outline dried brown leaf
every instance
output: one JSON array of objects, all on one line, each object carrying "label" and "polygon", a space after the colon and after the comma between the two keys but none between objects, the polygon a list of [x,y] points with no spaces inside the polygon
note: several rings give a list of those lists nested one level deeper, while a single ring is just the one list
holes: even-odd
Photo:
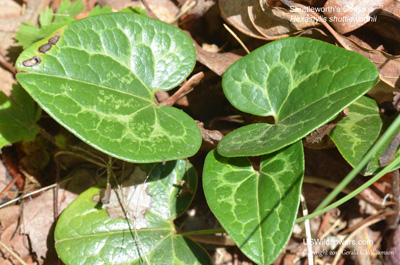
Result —
[{"label": "dried brown leaf", "polygon": [[[204,65],[214,72],[215,73],[220,76],[222,76],[222,75],[230,65],[239,59],[243,57],[241,56],[230,52],[222,53],[216,53],[205,51],[192,37],[192,40],[195,46],[196,52],[197,61]],[[190,36],[190,35],[187,31],[186,33]]]},{"label": "dried brown leaf", "polygon": [[200,18],[198,17],[203,17],[211,7],[215,5],[216,1],[217,0],[197,0],[197,4],[189,11],[187,15],[193,19]]},{"label": "dried brown leaf", "polygon": [[[0,241],[4,244],[16,254],[24,261],[28,264],[37,264],[32,261],[31,253],[29,247],[29,241],[27,236],[19,233],[15,233],[17,229],[17,225],[18,215],[15,222],[8,226],[0,236]],[[12,256],[10,252],[0,247],[0,251],[3,253],[4,259],[0,255],[0,262],[6,262],[7,260],[13,262],[10,264],[18,265],[22,265],[16,258]]]},{"label": "dried brown leaf", "polygon": [[134,4],[138,5],[140,4],[141,6],[141,1],[122,0],[98,0],[98,4],[101,6],[105,6],[106,5],[116,10],[120,10],[130,6]]},{"label": "dried brown leaf", "polygon": [[[52,238],[51,232],[55,220],[54,205],[54,190],[48,190],[32,200],[24,202],[22,224],[19,228],[22,233],[17,233],[13,240],[11,237],[16,230],[20,212],[20,206],[11,206],[0,209],[0,238],[2,242],[12,247],[25,260],[29,260],[32,252],[36,253],[38,260],[43,261],[49,253],[54,252],[54,249],[48,249],[48,238]],[[70,172],[71,180],[61,185],[58,194],[59,209],[60,213],[64,209],[82,192],[88,188],[104,181],[99,178],[95,172],[81,168]]]},{"label": "dried brown leaf", "polygon": [[287,36],[296,34],[307,28],[318,26],[319,24],[316,19],[311,16],[305,12],[301,11],[292,10],[288,10],[281,8],[276,7],[272,7],[266,4],[264,0],[259,0],[259,6],[252,6],[248,7],[249,16],[252,23],[255,28],[264,36],[270,40],[282,38]]},{"label": "dried brown leaf", "polygon": [[396,230],[392,232],[392,234],[390,237],[389,244],[388,242],[388,247],[387,251],[389,251],[393,252],[393,254],[385,256],[385,259],[388,265],[396,265],[400,264],[400,226],[398,226]]},{"label": "dried brown leaf", "polygon": [[[3,190],[8,184],[6,169],[3,163],[2,162],[1,160],[0,163],[0,192],[3,191]],[[0,220],[1,222],[1,218],[0,216]],[[0,72],[1,74],[1,70]]]},{"label": "dried brown leaf", "polygon": [[385,8],[384,9],[384,10],[396,15],[400,17],[400,2],[398,1],[393,1],[392,3]]},{"label": "dried brown leaf", "polygon": [[[45,258],[48,250],[47,239],[48,237],[55,219],[54,206],[54,190],[48,190],[38,197],[31,201],[26,203],[24,207],[23,217],[24,223],[24,228],[23,232],[28,235],[32,246],[32,251],[36,253],[38,257],[42,257]],[[72,180],[61,186],[58,193],[59,211],[60,213],[82,192],[88,188],[97,184],[98,184],[99,179],[94,172],[81,168],[70,173]]]},{"label": "dried brown leaf", "polygon": [[21,6],[13,0],[2,0],[2,7],[0,10],[0,18],[3,19],[11,19],[17,17],[21,14]]},{"label": "dried brown leaf", "polygon": [[384,10],[379,13],[377,17],[377,21],[373,23],[368,23],[366,29],[372,31],[374,36],[376,34],[382,38],[376,38],[382,41],[381,46],[382,44],[387,51],[392,54],[400,54],[400,16],[394,14]]},{"label": "dried brown leaf", "polygon": [[0,235],[2,235],[7,228],[18,220],[19,212],[19,206],[17,205],[14,205],[0,209]]},{"label": "dried brown leaf", "polygon": [[393,87],[382,81],[379,81],[377,85],[369,91],[366,93],[370,96],[375,99],[375,101],[379,104],[383,103],[384,102],[391,102],[393,99],[393,92],[397,91],[397,89]]},{"label": "dried brown leaf", "polygon": [[220,8],[222,17],[230,24],[243,33],[249,36],[260,39],[267,39],[258,32],[251,21],[248,12],[248,7],[252,7],[259,6],[258,0],[244,0],[240,1],[234,0],[220,0],[219,3]]},{"label": "dried brown leaf", "polygon": [[379,71],[381,80],[392,87],[396,88],[400,88],[400,56],[394,56],[384,52],[383,51],[371,50],[364,48],[357,44],[353,41],[348,39],[349,38],[342,37],[342,39],[350,49],[364,56],[368,59],[375,64]]}]

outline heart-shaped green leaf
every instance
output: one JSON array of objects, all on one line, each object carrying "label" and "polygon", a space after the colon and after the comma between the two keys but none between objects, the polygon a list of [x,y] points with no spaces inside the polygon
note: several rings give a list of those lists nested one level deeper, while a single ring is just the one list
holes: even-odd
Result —
[{"label": "heart-shaped green leaf", "polygon": [[261,161],[260,172],[254,170],[248,158],[226,158],[221,156],[214,150],[209,153],[206,159],[203,174],[203,186],[208,205],[221,224],[242,251],[251,259],[259,264],[270,264],[278,257],[290,237],[298,209],[302,181],[304,170],[304,160],[302,143],[300,141],[277,152],[263,156]]},{"label": "heart-shaped green leaf", "polygon": [[[331,138],[342,155],[351,166],[355,167],[375,143],[380,135],[384,132],[383,125],[383,121],[376,102],[372,99],[364,96],[349,106],[349,110],[346,117],[343,118],[329,134]],[[381,167],[379,163],[379,158],[384,152],[391,139],[387,143],[383,145],[380,151],[376,153],[361,173],[367,175],[377,174]],[[397,151],[396,156],[400,156],[400,151]]]},{"label": "heart-shaped green leaf", "polygon": [[23,89],[20,85],[13,85],[12,96],[13,96],[13,100],[9,98],[0,90],[0,148],[7,144],[17,142],[23,140],[23,139],[27,141],[33,140],[39,130],[36,124],[41,114],[41,110],[37,107],[32,99]]},{"label": "heart-shaped green leaf", "polygon": [[46,112],[81,139],[92,146],[110,155],[127,161],[138,162],[155,162],[187,157],[196,153],[201,143],[201,133],[196,123],[186,114],[178,109],[167,106],[159,106],[156,101],[154,95],[157,90],[170,90],[183,81],[193,69],[196,55],[192,41],[184,32],[163,22],[139,15],[122,13],[115,13],[91,17],[73,22],[55,32],[47,38],[32,45],[20,55],[16,63],[18,70],[25,72],[17,74],[17,79]]},{"label": "heart-shaped green leaf", "polygon": [[202,248],[192,241],[177,234],[172,220],[185,211],[193,199],[197,186],[197,177],[195,169],[190,165],[186,168],[186,161],[178,160],[160,164],[148,164],[134,167],[134,172],[125,174],[131,176],[123,181],[121,189],[113,190],[108,204],[99,203],[101,190],[97,187],[91,188],[80,195],[75,201],[70,204],[60,217],[55,230],[55,246],[58,254],[64,263],[76,265],[83,264],[87,265],[96,264],[212,264],[210,257]]},{"label": "heart-shaped green leaf", "polygon": [[368,59],[354,52],[343,49],[321,41],[304,38],[285,38],[265,45],[249,54],[236,62],[228,68],[223,77],[223,86],[224,92],[230,102],[238,109],[255,115],[266,116],[274,116],[275,124],[258,123],[242,127],[226,135],[219,144],[218,151],[223,156],[249,156],[260,155],[272,152],[297,141],[330,120],[343,109],[365,93],[376,84],[379,78],[377,69]]}]

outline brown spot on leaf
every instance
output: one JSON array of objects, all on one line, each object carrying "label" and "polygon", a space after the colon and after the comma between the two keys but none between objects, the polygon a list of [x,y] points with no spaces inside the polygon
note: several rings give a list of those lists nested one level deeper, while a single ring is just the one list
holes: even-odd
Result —
[{"label": "brown spot on leaf", "polygon": [[40,57],[39,56],[35,56],[22,62],[23,66],[28,67],[32,67],[37,65],[41,63],[42,61]]},{"label": "brown spot on leaf", "polygon": [[38,48],[38,51],[42,53],[45,53],[51,49],[52,45],[53,44],[47,43],[43,45]]},{"label": "brown spot on leaf", "polygon": [[58,41],[60,37],[57,33],[56,35],[49,39],[48,42],[50,44],[55,45]]}]

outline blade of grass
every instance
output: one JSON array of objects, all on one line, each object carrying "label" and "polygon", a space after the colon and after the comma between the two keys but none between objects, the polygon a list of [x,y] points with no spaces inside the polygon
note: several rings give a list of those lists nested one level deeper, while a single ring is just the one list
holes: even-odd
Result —
[{"label": "blade of grass", "polygon": [[368,152],[358,164],[338,185],[322,202],[314,211],[319,211],[330,203],[356,176],[365,166],[375,154],[382,146],[385,142],[389,141],[391,136],[397,131],[399,130],[400,122],[400,114],[393,122],[385,132],[378,140],[372,148]]},{"label": "blade of grass", "polygon": [[354,197],[363,190],[371,185],[383,176],[388,173],[392,171],[400,162],[400,157],[399,157],[392,161],[392,162],[376,175],[364,184],[346,196],[334,203],[320,210],[317,210],[307,216],[296,219],[296,223],[298,223],[314,217],[324,213],[346,202]]}]

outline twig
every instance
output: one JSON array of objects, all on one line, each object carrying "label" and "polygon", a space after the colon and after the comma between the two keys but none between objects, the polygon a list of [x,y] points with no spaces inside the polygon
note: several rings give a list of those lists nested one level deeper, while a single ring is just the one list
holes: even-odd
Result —
[{"label": "twig", "polygon": [[16,177],[14,177],[8,184],[0,193],[0,200],[4,195],[7,191],[8,192],[11,187],[18,181],[20,177],[18,176]]},{"label": "twig", "polygon": [[[110,202],[111,192],[111,187],[110,180],[112,173],[112,159],[110,156],[109,159],[107,169],[107,181],[106,188],[104,193],[104,197],[102,198],[101,199],[102,205],[107,204]],[[115,178],[115,182],[117,183],[117,181]]]},{"label": "twig", "polygon": [[301,9],[305,12],[310,14],[316,18],[319,22],[327,28],[329,32],[333,35],[343,48],[347,49],[348,50],[352,50],[342,39],[343,37],[334,30],[319,14],[314,11],[310,9],[307,9],[304,5],[292,2],[288,0],[280,0],[282,3],[289,7],[297,7]]},{"label": "twig", "polygon": [[176,23],[181,17],[197,5],[197,0],[187,0],[181,7],[179,12],[174,19],[170,22],[168,23],[172,24]]},{"label": "twig", "polygon": [[[23,224],[23,216],[25,204],[22,200],[19,209],[19,217],[17,223],[16,228],[11,238],[11,239],[15,237],[18,231],[19,233],[20,229],[20,228]],[[27,191],[28,187],[28,180],[25,175],[25,179],[23,193],[24,195]]]},{"label": "twig", "polygon": [[379,161],[380,166],[382,167],[386,166],[392,161],[396,154],[398,148],[400,144],[400,132],[396,134],[396,135],[392,140],[385,150],[385,152],[380,156]]},{"label": "twig", "polygon": [[44,129],[40,127],[39,128],[39,134],[45,138],[47,140],[53,144],[54,146],[58,146],[57,143],[57,142],[54,136],[49,133]]},{"label": "twig", "polygon": [[344,230],[339,233],[338,235],[344,235],[349,233],[357,229],[364,224],[372,220],[378,216],[379,216],[385,211],[382,209],[371,215],[365,219],[361,221],[355,225]]},{"label": "twig", "polygon": [[248,54],[250,53],[249,49],[246,46],[236,34],[224,23],[223,25],[226,29],[239,43]]},{"label": "twig", "polygon": [[393,200],[395,204],[394,209],[394,215],[390,217],[388,221],[389,227],[390,229],[394,229],[398,227],[398,225],[400,218],[400,203],[399,180],[399,171],[398,169],[394,171],[393,171],[391,175],[391,184],[392,188]]},{"label": "twig", "polygon": [[[107,164],[102,161],[99,162],[82,154],[76,153],[77,152],[67,151],[59,151],[54,155],[55,159],[58,159],[59,156],[64,155],[69,155],[77,157],[87,161],[88,162],[89,162],[103,168],[107,168]],[[112,168],[115,169],[115,167]]]},{"label": "twig", "polygon": [[360,231],[365,228],[383,220],[386,218],[386,214],[383,214],[375,219],[365,223],[357,229],[351,233],[341,245],[339,249],[338,250],[333,262],[332,261],[332,265],[336,265],[338,262],[344,249],[348,246],[351,239]]},{"label": "twig", "polygon": [[[399,184],[399,170],[397,169],[391,172],[391,184],[393,197],[394,207],[394,215],[389,218],[388,223],[390,229],[394,229],[397,228],[398,223],[400,219],[400,201],[399,195],[400,197]],[[400,132],[398,132],[387,147],[384,153],[379,157],[379,163],[381,167],[387,166],[394,158],[397,152],[398,148],[400,144]]]},{"label": "twig", "polygon": [[[341,224],[343,223],[343,216],[341,216],[343,215],[339,216],[339,218],[335,220],[335,221],[330,228],[327,229],[324,234],[319,237],[320,240],[323,240],[325,238]],[[329,213],[328,211],[327,213]]]},{"label": "twig", "polygon": [[214,145],[217,145],[219,141],[220,142],[223,137],[223,135],[220,131],[216,130],[209,130],[204,128],[204,123],[197,120],[196,121],[196,122],[200,129],[202,136],[202,138],[204,141]]},{"label": "twig", "polygon": [[54,204],[54,220],[58,220],[59,214],[59,209],[58,200],[60,181],[60,171],[61,167],[59,159],[55,159],[56,163],[56,176],[55,178],[56,184],[54,192],[54,199],[55,197]]},{"label": "twig", "polygon": [[[310,220],[308,219],[304,222],[306,234],[307,241],[306,239],[307,244],[308,262],[309,265],[314,265],[313,250],[312,248],[313,244],[311,234]],[[303,216],[307,216],[308,215],[308,211],[304,196],[302,195],[304,194],[300,194],[300,199],[302,208],[302,212]]]},{"label": "twig", "polygon": [[3,56],[3,55],[0,54],[0,63],[3,67],[4,68],[10,72],[14,75],[16,75],[17,71],[16,67],[7,61]]},{"label": "twig", "polygon": [[324,217],[320,226],[317,232],[316,236],[319,237],[320,237],[323,231],[324,227],[328,224],[330,216],[331,216],[330,212],[327,212],[324,216]]},{"label": "twig", "polygon": [[141,0],[143,5],[144,5],[147,15],[147,16],[152,18],[160,20],[159,19],[155,14],[154,14],[146,0]]},{"label": "twig", "polygon": [[322,141],[332,129],[334,129],[336,126],[343,118],[347,116],[348,108],[347,108],[340,112],[340,113],[337,118],[330,122],[321,126],[315,130],[305,137],[303,142],[306,147],[316,145],[323,143]]},{"label": "twig", "polygon": [[171,106],[175,104],[180,98],[187,94],[192,90],[194,86],[198,85],[203,78],[204,78],[204,74],[203,72],[199,72],[191,77],[188,81],[183,84],[174,94],[165,100],[161,102],[160,103],[161,106]]},{"label": "twig", "polygon": [[[19,198],[14,199],[9,201],[5,203],[0,205],[0,209],[5,207],[9,205],[31,196],[42,192],[49,189],[53,188],[57,185],[55,184],[54,184],[44,187],[43,188],[29,193],[19,197]],[[72,179],[72,177],[70,178],[68,178],[60,182],[60,184],[68,181]]]},{"label": "twig", "polygon": [[1,241],[0,240],[0,245],[5,249],[16,259],[22,264],[25,265],[29,265],[21,259],[14,251],[9,248]]}]

